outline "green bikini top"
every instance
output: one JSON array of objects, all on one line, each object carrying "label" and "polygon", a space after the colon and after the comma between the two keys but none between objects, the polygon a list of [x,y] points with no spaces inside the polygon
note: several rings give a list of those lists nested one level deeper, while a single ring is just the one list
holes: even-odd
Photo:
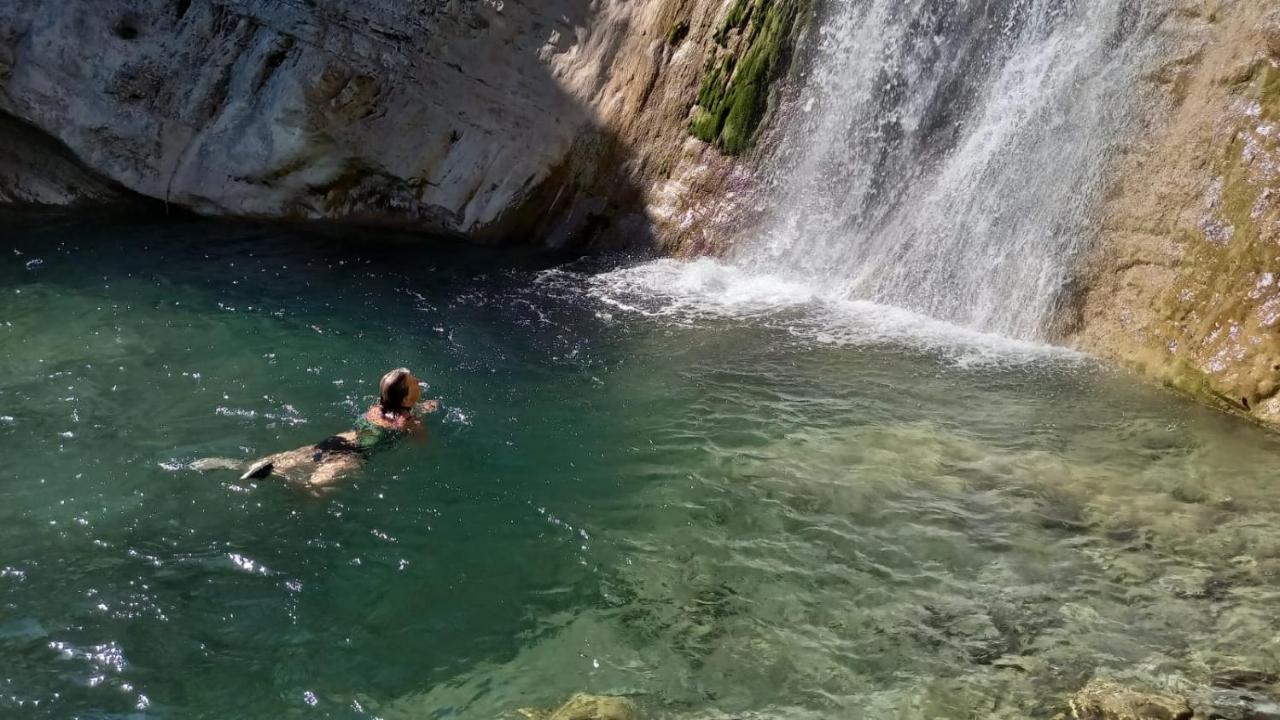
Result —
[{"label": "green bikini top", "polygon": [[387,449],[395,444],[404,433],[400,431],[378,425],[370,421],[363,415],[358,418],[355,425],[356,437],[356,444],[362,452],[369,453]]}]

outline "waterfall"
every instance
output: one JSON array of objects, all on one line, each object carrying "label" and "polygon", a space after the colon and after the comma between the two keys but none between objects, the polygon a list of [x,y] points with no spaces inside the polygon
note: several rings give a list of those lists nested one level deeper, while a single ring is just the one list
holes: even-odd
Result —
[{"label": "waterfall", "polygon": [[1084,224],[1098,197],[1105,163],[1129,123],[1138,78],[1147,68],[1158,46],[1156,28],[1163,16],[1161,0],[827,0],[815,22],[816,34],[797,98],[787,106],[766,171],[761,231],[736,246],[730,259],[741,268],[802,281],[824,297],[885,303],[977,329],[1028,339],[1042,337],[1081,243]]}]

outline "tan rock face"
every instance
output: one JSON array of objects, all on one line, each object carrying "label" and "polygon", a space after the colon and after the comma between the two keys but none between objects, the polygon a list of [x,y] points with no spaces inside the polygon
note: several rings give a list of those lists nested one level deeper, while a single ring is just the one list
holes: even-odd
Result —
[{"label": "tan rock face", "polygon": [[1151,108],[1143,137],[1119,163],[1108,198],[1101,209],[1097,240],[1082,277],[1084,290],[1068,337],[1084,348],[1128,363],[1179,388],[1220,401],[1267,422],[1280,422],[1280,242],[1280,38],[1280,14],[1269,0],[1233,0],[1220,3],[1187,2],[1167,22],[1174,57],[1151,75]]},{"label": "tan rock face", "polygon": [[719,0],[220,0],[205,2],[160,0],[13,0],[0,4],[0,112],[42,130],[87,168],[137,193],[207,214],[360,221],[456,233],[479,239],[536,235],[555,245],[606,230],[622,241],[678,243],[684,216],[698,205],[674,200],[662,188],[719,157],[702,143],[688,144],[689,115],[716,28],[726,10]]}]

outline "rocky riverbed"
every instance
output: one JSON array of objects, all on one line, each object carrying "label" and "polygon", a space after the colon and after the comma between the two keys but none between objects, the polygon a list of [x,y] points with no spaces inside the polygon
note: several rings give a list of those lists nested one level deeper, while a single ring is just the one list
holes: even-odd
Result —
[{"label": "rocky riverbed", "polygon": [[[1280,718],[1280,705],[1273,698],[1280,689],[1277,675],[1233,670],[1218,676],[1213,685],[1193,689],[1188,696],[1151,690],[1138,690],[1105,680],[1094,680],[1066,701],[1067,709],[1054,720],[1275,720]],[[558,707],[545,709],[521,709],[512,714],[513,720],[642,720],[649,718],[668,720],[730,720],[721,716],[648,714],[639,710],[634,702],[628,698],[577,694]],[[742,720],[752,720],[747,716],[737,716]]]}]

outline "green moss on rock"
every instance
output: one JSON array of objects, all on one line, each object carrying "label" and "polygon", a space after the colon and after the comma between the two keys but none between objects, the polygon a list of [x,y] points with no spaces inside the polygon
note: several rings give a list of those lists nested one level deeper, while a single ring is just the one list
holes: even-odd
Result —
[{"label": "green moss on rock", "polygon": [[734,5],[727,14],[721,26],[715,35],[716,42],[723,47],[727,44],[730,33],[735,29],[741,29],[745,20],[749,19],[753,4],[751,0],[736,0]]},{"label": "green moss on rock", "polygon": [[808,0],[737,0],[730,9],[715,37],[720,46],[726,46],[735,30],[741,33],[734,49],[719,53],[708,60],[697,99],[697,106],[690,124],[690,132],[698,138],[714,144],[731,154],[739,154],[750,148],[767,110],[771,85],[785,69],[790,60],[795,36],[804,12],[808,6]]}]

